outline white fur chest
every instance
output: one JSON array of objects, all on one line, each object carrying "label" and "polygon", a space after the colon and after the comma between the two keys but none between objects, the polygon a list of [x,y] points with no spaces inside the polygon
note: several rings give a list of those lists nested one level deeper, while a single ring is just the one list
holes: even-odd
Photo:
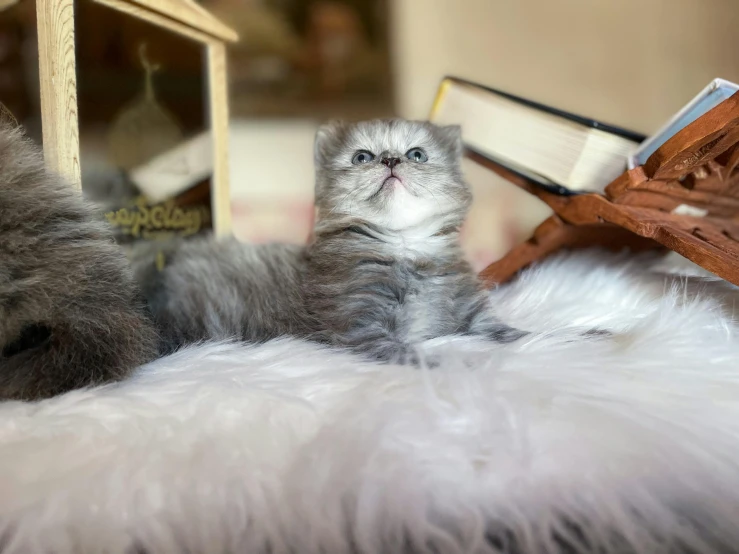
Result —
[{"label": "white fur chest", "polygon": [[428,258],[433,258],[444,248],[447,238],[443,236],[437,236],[438,230],[438,224],[434,224],[396,232],[387,235],[383,238],[394,256],[411,259]]},{"label": "white fur chest", "polygon": [[433,198],[416,196],[410,193],[406,188],[400,186],[395,189],[391,203],[383,207],[382,212],[369,219],[382,228],[394,230],[394,233],[417,237],[434,234],[438,229],[433,230],[429,233],[428,231],[438,226],[441,212],[439,204]]}]

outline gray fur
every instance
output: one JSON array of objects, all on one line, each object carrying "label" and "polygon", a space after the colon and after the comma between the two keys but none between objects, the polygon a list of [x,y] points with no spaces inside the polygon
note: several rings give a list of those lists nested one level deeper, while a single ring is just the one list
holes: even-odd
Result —
[{"label": "gray fur", "polygon": [[[462,147],[459,127],[438,127],[429,123],[398,120],[383,120],[353,124],[331,123],[319,129],[315,143],[317,220],[313,240],[307,247],[242,245],[233,240],[218,243],[201,239],[172,246],[166,254],[167,265],[160,273],[154,268],[149,255],[141,252],[136,267],[159,327],[166,336],[166,350],[197,340],[233,338],[258,341],[284,334],[299,335],[388,362],[417,362],[413,346],[422,340],[449,334],[472,334],[503,342],[513,341],[526,334],[506,326],[495,317],[488,296],[471,267],[465,262],[459,242],[459,229],[466,216],[472,198],[461,172]],[[353,155],[363,149],[377,156],[372,162],[352,165]],[[425,164],[405,157],[411,148],[422,148],[429,158]],[[382,163],[383,158],[400,160],[392,167]],[[392,172],[403,184],[385,181]]]},{"label": "gray fur", "polygon": [[155,357],[157,340],[154,328],[146,314],[129,266],[120,248],[115,245],[110,231],[94,209],[69,184],[45,170],[41,151],[18,131],[5,126],[0,129],[0,399],[35,399],[47,397],[76,388],[118,380],[129,374],[132,369]]},{"label": "gray fur", "polygon": [[162,338],[161,353],[170,352],[183,345],[209,339],[235,339],[258,342],[284,335],[305,336],[308,331],[301,293],[301,277],[303,272],[303,247],[287,245],[243,245],[234,240],[216,241],[208,239],[192,239],[185,242],[171,243],[163,248],[166,266],[160,273],[153,262],[156,252],[162,251],[162,246],[155,243],[137,247],[134,252],[133,264]]}]

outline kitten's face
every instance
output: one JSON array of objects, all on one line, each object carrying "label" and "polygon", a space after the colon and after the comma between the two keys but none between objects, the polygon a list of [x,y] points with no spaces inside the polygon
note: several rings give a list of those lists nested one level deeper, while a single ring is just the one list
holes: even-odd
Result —
[{"label": "kitten's face", "polygon": [[429,123],[400,120],[377,120],[353,124],[332,123],[322,127],[316,135],[315,156],[317,174],[316,189],[316,204],[319,210],[319,220],[346,218],[358,218],[397,231],[423,226],[427,227],[457,225],[463,221],[471,200],[471,195],[461,173],[461,140],[459,127],[439,127]]}]

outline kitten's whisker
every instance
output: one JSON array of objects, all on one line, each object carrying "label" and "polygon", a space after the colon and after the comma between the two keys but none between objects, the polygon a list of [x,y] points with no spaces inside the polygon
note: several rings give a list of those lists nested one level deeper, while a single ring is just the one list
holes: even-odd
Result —
[{"label": "kitten's whisker", "polygon": [[[349,195],[350,201],[348,207],[348,216],[352,218],[352,206],[361,191],[361,189],[357,188],[350,192]],[[354,195],[354,198],[352,198],[352,195]]]},{"label": "kitten's whisker", "polygon": [[418,185],[430,194],[432,198],[437,204],[439,211],[442,212],[443,210],[442,206],[434,192],[433,192],[427,187],[419,183],[418,184]]},{"label": "kitten's whisker", "polygon": [[[336,210],[340,208],[343,203],[352,195],[358,192],[360,189],[355,189],[350,191],[346,194],[335,204],[334,208],[329,211],[323,218],[326,218],[332,215]],[[350,201],[349,210],[349,216],[351,216],[351,203]]]}]

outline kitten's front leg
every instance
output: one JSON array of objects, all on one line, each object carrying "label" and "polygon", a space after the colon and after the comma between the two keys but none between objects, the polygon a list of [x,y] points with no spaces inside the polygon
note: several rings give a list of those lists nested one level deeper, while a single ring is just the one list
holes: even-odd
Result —
[{"label": "kitten's front leg", "polygon": [[465,333],[472,335],[485,337],[496,342],[504,343],[510,343],[530,334],[530,332],[517,329],[506,324],[495,316],[490,305],[487,297],[483,297],[476,299],[467,306],[463,306],[463,311],[461,315],[462,319],[465,323]]},{"label": "kitten's front leg", "polygon": [[[467,333],[472,335],[485,337],[497,342],[504,343],[510,343],[531,334],[531,332],[519,330],[504,323],[495,316],[489,306],[478,310],[473,313],[470,318],[470,323]],[[610,331],[594,328],[585,330],[577,336],[586,339],[606,339],[614,336]]]},{"label": "kitten's front leg", "polygon": [[413,365],[417,366],[422,364],[421,356],[413,346],[402,341],[383,325],[373,323],[368,325],[355,325],[349,333],[342,334],[339,338],[338,342],[353,352],[367,358],[378,361],[403,365]]},{"label": "kitten's front leg", "polygon": [[470,327],[469,333],[473,335],[486,337],[494,341],[505,344],[513,342],[530,334],[530,332],[517,329],[506,324],[496,318],[491,319],[480,317],[479,320],[474,322]]},{"label": "kitten's front leg", "polygon": [[[485,337],[497,342],[509,343],[531,334],[531,332],[519,330],[504,323],[494,315],[493,311],[486,298],[470,304],[466,316],[469,325],[466,332],[472,335]],[[574,336],[586,339],[607,339],[613,336],[612,332],[597,328],[591,328],[583,331]]]}]

